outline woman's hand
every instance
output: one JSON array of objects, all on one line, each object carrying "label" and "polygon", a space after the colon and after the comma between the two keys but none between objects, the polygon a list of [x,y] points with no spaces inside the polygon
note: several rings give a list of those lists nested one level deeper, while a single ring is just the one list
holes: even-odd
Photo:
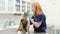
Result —
[{"label": "woman's hand", "polygon": [[34,19],[31,19],[32,25],[34,23]]},{"label": "woman's hand", "polygon": [[34,22],[34,19],[31,20],[31,21],[36,28],[37,28],[43,23],[41,22]]},{"label": "woman's hand", "polygon": [[38,23],[33,21],[35,20],[34,19],[33,19],[30,21],[34,24]]}]

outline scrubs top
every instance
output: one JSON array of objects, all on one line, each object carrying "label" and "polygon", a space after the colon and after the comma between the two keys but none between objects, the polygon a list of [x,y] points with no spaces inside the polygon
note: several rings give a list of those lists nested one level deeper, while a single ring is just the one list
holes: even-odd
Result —
[{"label": "scrubs top", "polygon": [[46,17],[43,13],[38,16],[33,17],[32,15],[32,17],[34,20],[34,22],[41,23],[42,23],[41,26],[40,25],[37,29],[34,25],[33,28],[34,26],[34,31],[37,32],[45,32],[46,28]]}]

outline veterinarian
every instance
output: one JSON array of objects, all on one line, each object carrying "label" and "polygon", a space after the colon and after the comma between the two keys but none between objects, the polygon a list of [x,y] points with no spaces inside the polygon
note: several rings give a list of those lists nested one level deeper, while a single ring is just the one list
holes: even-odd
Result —
[{"label": "veterinarian", "polygon": [[34,29],[34,32],[39,33],[46,33],[46,16],[45,16],[39,3],[37,2],[36,2],[32,3],[32,5],[33,15],[31,21],[33,25]]}]

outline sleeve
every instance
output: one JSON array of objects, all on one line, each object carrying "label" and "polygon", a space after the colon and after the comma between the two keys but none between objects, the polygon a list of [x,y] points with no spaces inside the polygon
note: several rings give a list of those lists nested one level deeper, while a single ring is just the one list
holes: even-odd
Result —
[{"label": "sleeve", "polygon": [[40,15],[42,16],[39,16],[38,21],[39,22],[45,23],[43,22],[47,19],[46,18],[44,15]]},{"label": "sleeve", "polygon": [[34,19],[34,16],[32,16],[32,19]]}]

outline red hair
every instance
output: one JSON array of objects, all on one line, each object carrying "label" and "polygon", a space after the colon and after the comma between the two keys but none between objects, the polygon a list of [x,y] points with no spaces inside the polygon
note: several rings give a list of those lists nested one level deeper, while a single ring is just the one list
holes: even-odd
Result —
[{"label": "red hair", "polygon": [[38,2],[34,2],[33,4],[32,2],[32,6],[37,10],[34,12],[38,13],[42,12],[42,9],[39,3]]}]

